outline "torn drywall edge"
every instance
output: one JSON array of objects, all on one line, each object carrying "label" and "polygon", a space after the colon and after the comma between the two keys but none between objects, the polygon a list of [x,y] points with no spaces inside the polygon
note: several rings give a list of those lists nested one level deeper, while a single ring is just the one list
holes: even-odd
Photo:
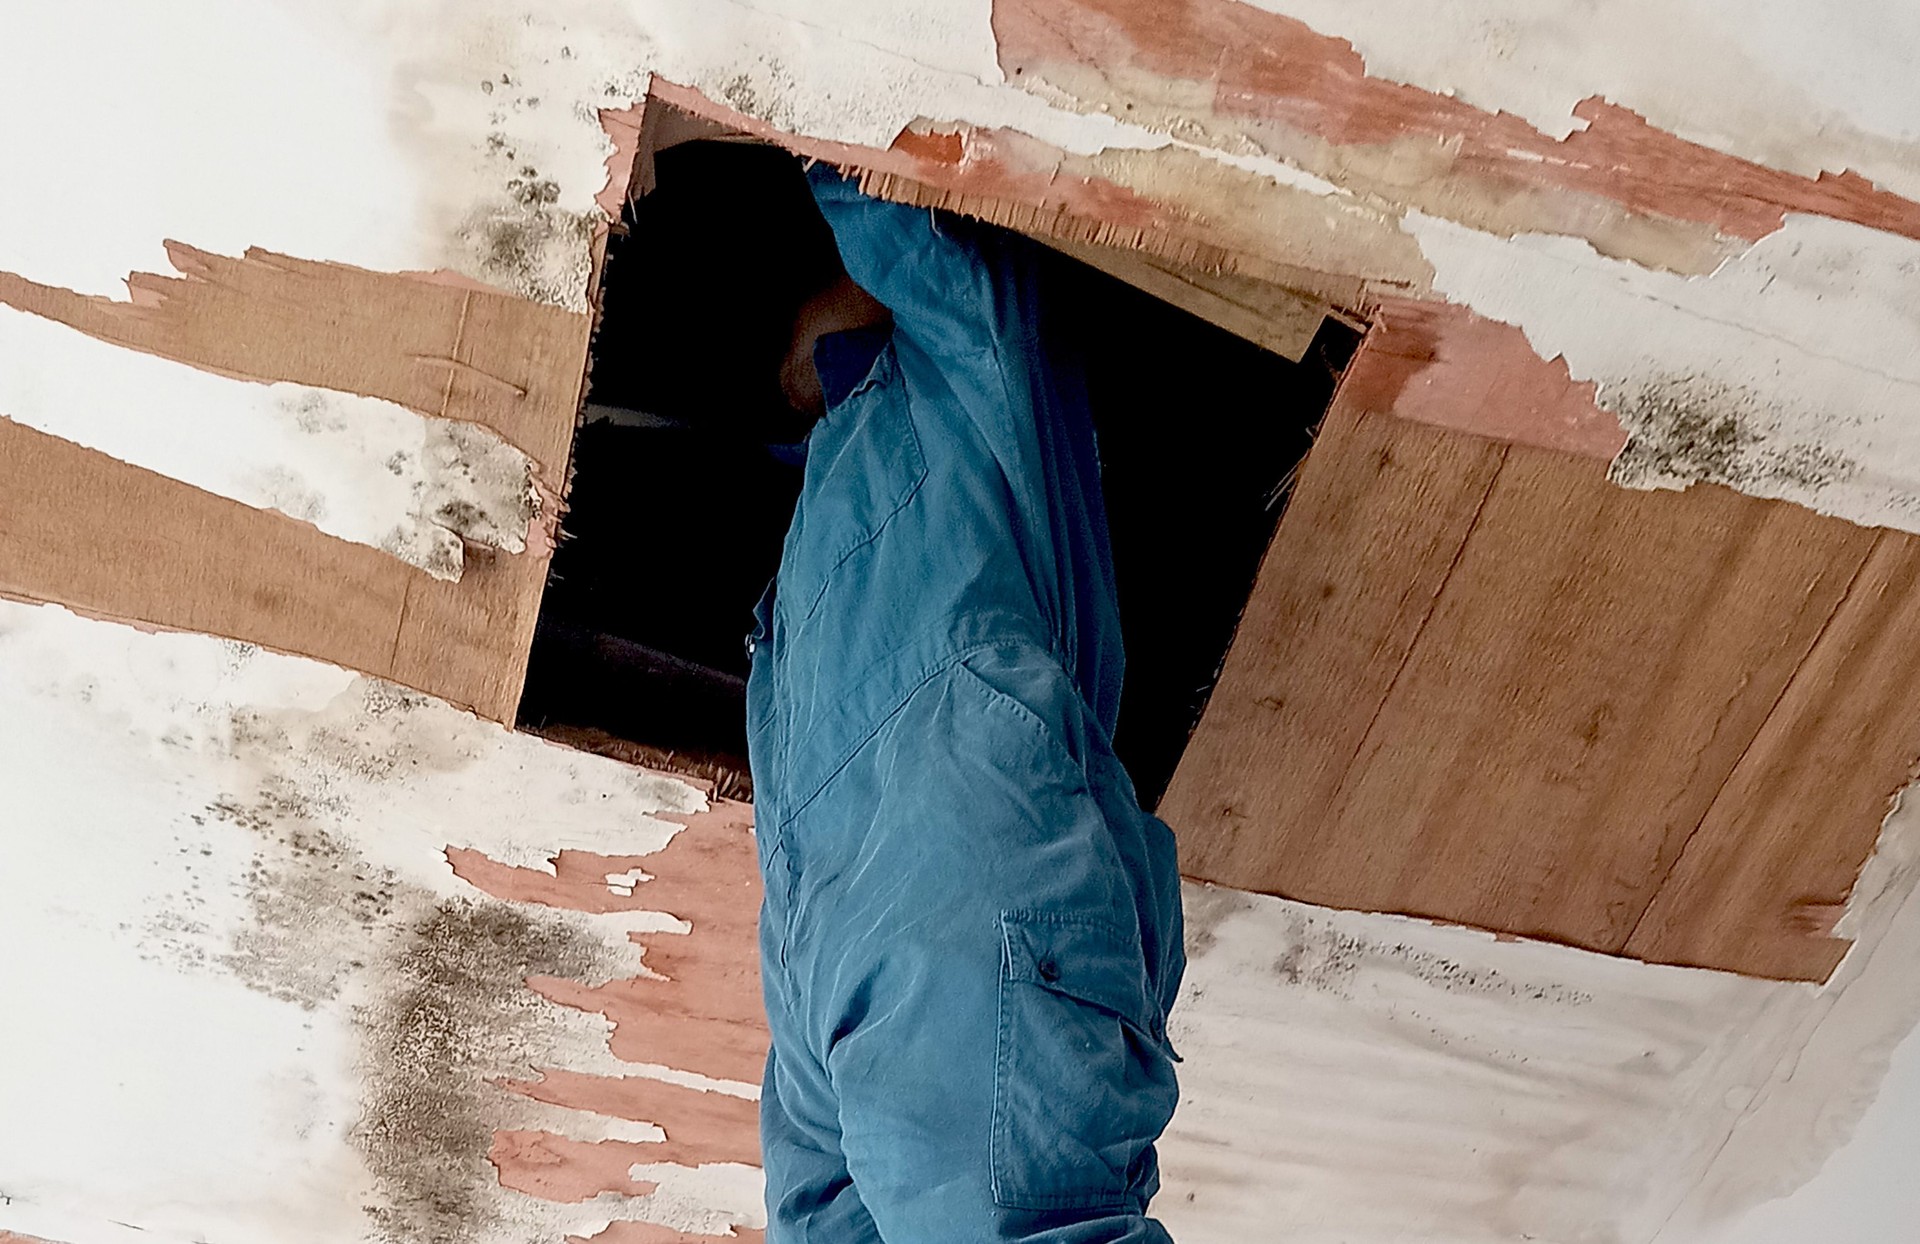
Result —
[{"label": "torn drywall edge", "polygon": [[177,275],[136,272],[127,277],[128,301],[89,296],[0,272],[0,303],[69,326],[90,337],[231,379],[264,383],[287,382],[398,404],[425,416],[475,423],[492,430],[557,479],[571,435],[579,376],[566,357],[575,340],[584,359],[586,317],[529,304],[447,272],[382,272],[251,249],[237,259],[169,241],[164,247]]},{"label": "torn drywall edge", "polygon": [[1910,416],[1920,398],[1920,319],[1909,293],[1920,268],[1920,242],[1842,222],[1801,215],[1726,264],[1711,279],[1688,280],[1603,257],[1576,239],[1535,236],[1506,241],[1415,213],[1408,221],[1436,271],[1437,291],[1524,331],[1539,356],[1565,358],[1573,379],[1598,383],[1598,403],[1618,416],[1630,439],[1612,469],[1615,481],[1639,487],[1682,487],[1694,481],[1718,482],[1750,495],[1788,500],[1860,524],[1920,532],[1920,428]]},{"label": "torn drywall edge", "polygon": [[[511,720],[521,689],[546,561],[473,550],[461,583],[439,582],[377,550],[335,539],[273,511],[255,510],[0,418],[0,487],[12,504],[3,516],[8,539],[0,540],[0,594],[162,630],[198,631],[331,662],[433,693],[496,720]],[[75,494],[95,500],[83,522],[71,510]]]},{"label": "torn drywall edge", "polygon": [[1682,272],[1708,272],[1724,250],[1716,235],[1752,241],[1777,228],[1785,212],[1818,212],[1920,237],[1920,205],[1850,175],[1804,177],[1772,170],[1654,129],[1630,111],[1591,96],[1572,107],[1584,126],[1561,138],[1549,137],[1516,116],[1487,113],[1459,99],[1372,77],[1352,45],[1289,16],[1218,0],[1162,16],[1134,0],[1085,0],[1040,11],[1028,0],[998,0],[994,26],[1010,79],[1069,107],[1118,111],[1157,130],[1201,133],[1212,146],[1228,148],[1247,142],[1349,188],[1493,232],[1567,232],[1585,236],[1603,252]]},{"label": "torn drywall edge", "polygon": [[291,384],[257,385],[221,378],[167,360],[105,344],[54,322],[0,306],[0,353],[13,361],[0,374],[0,415],[248,505],[280,511],[334,536],[381,549],[441,579],[458,579],[465,540],[520,553],[537,504],[530,461],[484,428],[421,416],[384,401]]},{"label": "torn drywall edge", "polygon": [[987,130],[976,125],[915,121],[881,149],[823,140],[779,128],[679,84],[655,77],[650,93],[670,106],[858,173],[866,192],[918,205],[942,207],[1014,228],[1076,242],[1137,249],[1179,266],[1246,275],[1354,308],[1370,284],[1398,291],[1424,289],[1431,273],[1389,214],[1341,195],[1295,185],[1264,167],[1253,169],[1170,143],[1147,151],[1121,146],[1081,155],[1013,130]]}]

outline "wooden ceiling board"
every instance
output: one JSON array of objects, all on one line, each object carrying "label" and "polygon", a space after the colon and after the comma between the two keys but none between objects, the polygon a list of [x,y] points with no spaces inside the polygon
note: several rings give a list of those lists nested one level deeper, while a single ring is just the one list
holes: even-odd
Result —
[{"label": "wooden ceiling board", "polygon": [[[1889,729],[1884,761],[1836,803],[1837,786],[1809,771],[1788,802],[1826,817],[1817,833],[1751,837],[1713,828],[1755,778],[1732,779],[1800,698],[1796,670],[1824,667],[1842,631],[1908,624],[1894,609],[1868,620],[1849,592],[1881,533],[1716,487],[1641,493],[1609,484],[1604,461],[1412,424],[1388,415],[1334,412],[1303,469],[1299,493],[1280,526],[1212,701],[1160,811],[1181,837],[1184,871],[1201,879],[1338,907],[1404,912],[1603,950],[1769,975],[1824,978],[1830,961],[1768,952],[1738,931],[1766,923],[1783,892],[1844,896],[1920,732],[1879,704]],[[1671,901],[1662,924],[1641,926],[1678,860],[1714,851],[1739,854],[1757,879],[1746,886],[1694,884],[1711,902]],[[1798,727],[1811,751],[1843,745],[1844,725],[1829,711]],[[1771,814],[1785,826],[1806,820],[1786,806]],[[1920,652],[1920,617],[1903,632]]]},{"label": "wooden ceiling board", "polygon": [[1722,789],[1625,948],[1629,954],[1659,961],[1715,966],[1736,963],[1758,975],[1825,980],[1851,943],[1831,935],[1896,793],[1913,779],[1920,736],[1920,539],[1886,530],[1878,540],[1838,611]]},{"label": "wooden ceiling board", "polygon": [[1506,451],[1496,442],[1452,435],[1424,425],[1337,409],[1327,417],[1266,558],[1220,679],[1159,810],[1182,834],[1183,871],[1194,877],[1263,879],[1276,893],[1284,879],[1274,854],[1321,822],[1461,549]]}]

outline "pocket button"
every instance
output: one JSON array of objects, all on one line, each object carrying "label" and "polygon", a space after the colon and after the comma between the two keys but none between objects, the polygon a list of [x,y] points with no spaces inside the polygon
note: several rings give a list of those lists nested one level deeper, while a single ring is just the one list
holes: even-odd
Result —
[{"label": "pocket button", "polygon": [[1060,972],[1056,963],[1051,959],[1043,959],[1036,964],[1036,971],[1042,980],[1049,983],[1056,983],[1060,978]]}]

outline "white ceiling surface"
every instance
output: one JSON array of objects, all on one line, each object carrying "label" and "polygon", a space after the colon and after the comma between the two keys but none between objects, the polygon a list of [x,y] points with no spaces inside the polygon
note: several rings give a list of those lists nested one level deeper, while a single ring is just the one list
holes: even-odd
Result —
[{"label": "white ceiling surface", "polygon": [[56,322],[0,305],[0,415],[246,505],[279,511],[341,538],[384,550],[443,579],[458,579],[463,565],[463,539],[515,552],[524,550],[534,503],[531,460],[485,427],[419,415],[392,402],[297,384],[261,384],[232,379],[95,339]]},{"label": "white ceiling surface", "polygon": [[[528,738],[323,665],[206,637],[141,632],[48,608],[0,603],[0,846],[0,943],[36,947],[9,970],[0,1044],[16,1070],[0,1078],[0,1227],[76,1244],[317,1244],[371,1238],[356,1206],[386,1194],[353,1139],[386,1073],[364,1019],[407,980],[394,955],[432,905],[478,896],[449,872],[441,848],[465,844],[527,868],[568,847],[615,853],[656,849],[673,830],[651,814],[700,807],[690,788]],[[1901,821],[1852,921],[1870,952],[1851,957],[1836,990],[1664,967],[1394,917],[1332,911],[1193,885],[1186,894],[1193,960],[1173,1034],[1184,1054],[1182,1107],[1164,1145],[1165,1187],[1156,1209],[1185,1244],[1280,1238],[1303,1244],[1508,1244],[1529,1239],[1646,1241],[1679,1208],[1708,1227],[1813,1175],[1875,1096],[1879,1068],[1920,1012],[1920,984],[1907,969],[1920,945],[1920,907],[1909,903],[1915,842]],[[756,1219],[752,1172],[665,1173],[660,1201],[607,1197],[569,1208],[488,1189],[477,1244],[552,1238],[636,1215],[708,1225]],[[665,1075],[612,1062],[600,1021],[541,1005],[521,1017],[495,1075],[534,1065]],[[394,877],[394,913],[366,923],[343,918],[320,872],[280,842],[291,826],[349,865]],[[662,915],[579,917],[549,912],[550,933],[585,939],[611,973],[635,970],[627,930],[678,925]],[[534,1113],[499,1095],[484,1098],[493,1125],[545,1127],[584,1139],[628,1136],[631,1126],[574,1112]],[[1920,1106],[1896,1100],[1876,1108],[1821,1178],[1828,1183],[1887,1159],[1874,1139]],[[1668,1233],[1661,1244],[1706,1244],[1716,1236]]]},{"label": "white ceiling surface", "polygon": [[[1910,1035],[1895,1051],[1877,1097],[1845,1141],[1809,1183],[1787,1196],[1767,1201],[1728,1222],[1673,1231],[1660,1237],[1659,1244],[1803,1244],[1815,1240],[1845,1241],[1849,1244],[1899,1244],[1912,1239],[1920,1216],[1920,1179],[1915,1178],[1916,1155],[1920,1153],[1920,1037]],[[1846,1119],[1831,1121],[1836,1132],[1846,1134]]]}]

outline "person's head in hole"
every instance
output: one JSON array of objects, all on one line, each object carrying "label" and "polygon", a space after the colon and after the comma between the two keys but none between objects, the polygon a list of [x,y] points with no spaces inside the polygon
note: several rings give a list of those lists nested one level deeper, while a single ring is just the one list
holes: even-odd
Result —
[{"label": "person's head in hole", "polygon": [[831,232],[814,201],[801,160],[776,147],[737,141],[695,141],[668,148],[655,158],[655,189],[637,201],[620,268],[607,290],[606,321],[620,336],[601,340],[593,379],[601,400],[629,406],[696,429],[772,442],[798,440],[823,412],[821,385],[813,364],[813,344],[828,333],[885,321],[886,311],[847,277]]}]

